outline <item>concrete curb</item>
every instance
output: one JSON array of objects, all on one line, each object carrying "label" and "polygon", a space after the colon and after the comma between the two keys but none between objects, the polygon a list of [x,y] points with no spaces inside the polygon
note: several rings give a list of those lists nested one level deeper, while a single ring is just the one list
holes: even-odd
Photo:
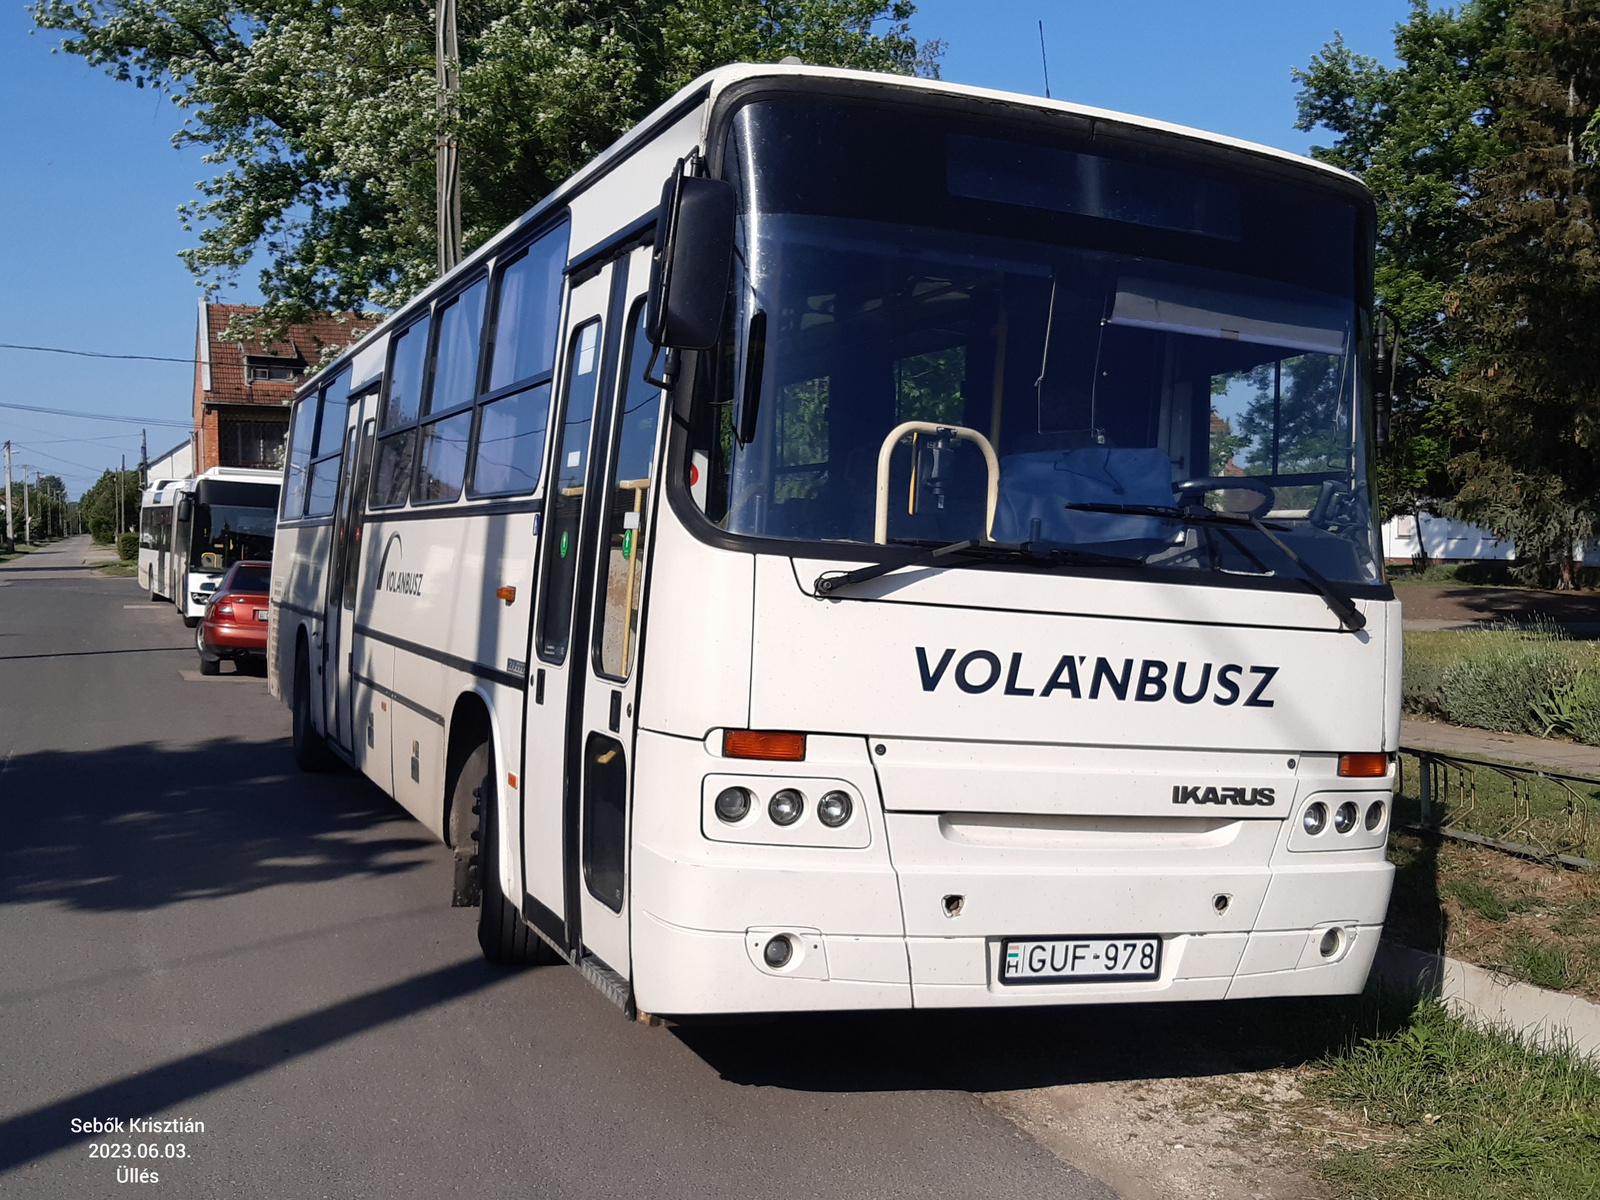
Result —
[{"label": "concrete curb", "polygon": [[1381,943],[1372,968],[1375,977],[1387,983],[1441,999],[1451,1013],[1472,1023],[1510,1030],[1541,1046],[1570,1047],[1575,1054],[1600,1064],[1600,1005],[1575,997],[1517,981],[1497,972],[1452,958],[1425,953],[1386,941]]}]

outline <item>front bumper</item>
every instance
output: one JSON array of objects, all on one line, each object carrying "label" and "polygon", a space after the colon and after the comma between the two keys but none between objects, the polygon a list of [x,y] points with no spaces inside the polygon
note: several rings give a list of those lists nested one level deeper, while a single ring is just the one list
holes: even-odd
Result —
[{"label": "front bumper", "polygon": [[[1213,820],[1197,838],[1166,838],[1163,846],[1098,845],[1094,835],[992,841],[946,814],[883,811],[867,746],[860,738],[811,738],[804,772],[845,781],[867,800],[868,844],[848,847],[733,844],[703,836],[676,804],[642,800],[654,780],[669,790],[730,768],[700,743],[640,732],[634,812],[632,982],[639,1009],[660,1015],[886,1008],[994,1007],[1172,1001],[1356,993],[1365,985],[1381,932],[1394,871],[1379,847],[1311,854],[1287,850],[1291,822],[1281,819]],[[1160,979],[1015,985],[999,979],[1005,938],[1075,936],[1157,934],[1164,941]],[[760,949],[776,933],[788,934],[798,953],[780,969],[766,965]],[[736,770],[782,776],[796,767],[740,764]],[[1341,929],[1337,953],[1321,954],[1322,936],[1333,926]]]}]

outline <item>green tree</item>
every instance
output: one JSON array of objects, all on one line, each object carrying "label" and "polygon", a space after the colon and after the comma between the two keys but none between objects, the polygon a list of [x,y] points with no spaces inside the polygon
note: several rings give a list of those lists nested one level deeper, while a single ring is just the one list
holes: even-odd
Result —
[{"label": "green tree", "polygon": [[[183,254],[192,271],[209,286],[230,279],[259,255],[267,324],[282,324],[310,313],[394,306],[435,275],[434,152],[442,127],[436,104],[433,8],[414,0],[38,0],[30,8],[38,26],[66,34],[60,47],[123,80],[168,93],[186,116],[174,143],[202,146],[219,170],[179,212],[198,242]],[[449,130],[461,145],[464,242],[469,249],[514,218],[695,76],[724,62],[800,56],[809,63],[933,74],[940,45],[911,38],[911,0],[469,0],[460,11],[460,98]]]},{"label": "green tree", "polygon": [[1525,4],[1516,15],[1508,72],[1497,86],[1497,136],[1509,152],[1478,172],[1469,215],[1478,236],[1469,248],[1462,286],[1447,323],[1465,352],[1440,394],[1455,406],[1470,436],[1470,447],[1450,464],[1461,489],[1452,511],[1516,542],[1520,569],[1530,581],[1570,588],[1574,581],[1573,547],[1593,537],[1600,522],[1600,251],[1597,241],[1596,201],[1600,196],[1600,168],[1593,143],[1584,138],[1600,108],[1600,0],[1539,0]]},{"label": "green tree", "polygon": [[[83,493],[78,504],[85,525],[95,542],[105,544],[114,542],[118,532],[138,531],[141,494],[139,472],[135,468],[122,472],[107,468],[98,480]],[[119,527],[118,480],[119,473],[122,478],[122,499],[121,508],[123,519]]]},{"label": "green tree", "polygon": [[1516,0],[1468,0],[1458,9],[1431,10],[1425,0],[1413,0],[1409,19],[1395,28],[1395,68],[1352,51],[1338,34],[1294,77],[1300,82],[1298,129],[1326,129],[1337,136],[1332,146],[1312,148],[1313,156],[1361,176],[1374,193],[1378,207],[1377,295],[1404,331],[1390,452],[1377,471],[1384,514],[1416,511],[1419,505],[1454,493],[1446,465],[1458,448],[1459,423],[1449,399],[1441,397],[1434,386],[1460,353],[1459,328],[1444,321],[1452,297],[1461,288],[1467,247],[1478,235],[1466,207],[1474,192],[1473,174],[1504,154],[1495,119],[1495,82],[1505,70],[1509,21]]}]

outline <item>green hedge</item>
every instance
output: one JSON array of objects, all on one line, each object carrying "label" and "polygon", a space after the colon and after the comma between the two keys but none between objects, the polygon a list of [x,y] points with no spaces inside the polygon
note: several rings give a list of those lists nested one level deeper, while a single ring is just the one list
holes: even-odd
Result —
[{"label": "green hedge", "polygon": [[125,532],[120,535],[117,541],[117,548],[120,559],[124,561],[133,561],[137,559],[139,548],[139,534],[132,532]]},{"label": "green hedge", "polygon": [[1600,655],[1594,643],[1573,641],[1557,628],[1546,626],[1407,634],[1403,703],[1408,712],[1435,716],[1455,724],[1507,732],[1565,737],[1600,745]]}]

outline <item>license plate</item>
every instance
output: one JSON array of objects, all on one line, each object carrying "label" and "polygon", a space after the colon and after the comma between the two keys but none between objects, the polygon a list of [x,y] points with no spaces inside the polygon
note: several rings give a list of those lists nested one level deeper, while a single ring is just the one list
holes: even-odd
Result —
[{"label": "license plate", "polygon": [[1152,980],[1160,978],[1161,938],[1144,935],[1119,937],[1069,938],[1009,940],[1002,944],[1001,983],[1006,984],[1080,982],[1110,979],[1131,980]]},{"label": "license plate", "polygon": [[268,609],[254,609],[254,617],[258,622],[268,622]]}]

